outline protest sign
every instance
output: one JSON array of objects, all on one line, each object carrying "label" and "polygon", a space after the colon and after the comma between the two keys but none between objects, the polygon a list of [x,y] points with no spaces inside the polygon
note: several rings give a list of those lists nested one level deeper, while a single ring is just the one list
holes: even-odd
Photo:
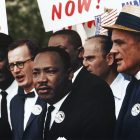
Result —
[{"label": "protest sign", "polygon": [[[123,6],[130,4],[133,5],[140,5],[140,0],[112,0],[114,1],[106,0],[57,0],[49,2],[48,2],[44,0],[37,0],[45,29],[46,33],[48,31],[54,31],[65,28],[76,30],[81,36],[83,42],[88,37],[92,36],[96,34],[106,34],[107,30],[101,28],[102,24],[109,22],[106,24],[113,24],[115,21],[117,17]],[[107,13],[105,9],[112,9],[112,11],[108,12]]]},{"label": "protest sign", "polygon": [[3,33],[8,34],[8,30],[7,21],[6,8],[5,4],[5,0],[0,0],[0,32]]},{"label": "protest sign", "polygon": [[64,27],[65,27],[81,23],[93,20],[94,19],[94,15],[98,15],[98,14],[102,13],[103,9],[99,4],[100,2],[100,0],[57,0],[49,2],[45,0],[37,0],[42,18],[45,29],[45,31],[50,31],[60,29]]}]

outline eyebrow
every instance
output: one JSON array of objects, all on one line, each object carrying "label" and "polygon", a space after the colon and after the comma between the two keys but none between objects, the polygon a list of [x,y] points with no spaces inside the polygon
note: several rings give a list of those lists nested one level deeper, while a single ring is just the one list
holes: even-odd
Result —
[{"label": "eyebrow", "polygon": [[122,44],[126,42],[120,39],[116,39],[111,41],[113,41],[113,43],[117,43]]},{"label": "eyebrow", "polygon": [[94,55],[90,55],[88,56],[84,56],[84,58],[88,59],[96,57]]},{"label": "eyebrow", "polygon": [[41,68],[37,67],[39,68],[36,67],[32,69],[37,71],[41,70],[45,70],[54,69],[58,69],[60,68],[52,67],[45,67]]}]

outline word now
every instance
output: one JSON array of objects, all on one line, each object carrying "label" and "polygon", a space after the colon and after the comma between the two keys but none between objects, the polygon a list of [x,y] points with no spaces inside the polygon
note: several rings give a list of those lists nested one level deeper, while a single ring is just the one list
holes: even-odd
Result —
[{"label": "word now", "polygon": [[[78,13],[81,14],[82,14],[84,8],[86,12],[88,12],[90,7],[91,1],[92,0],[77,0],[77,3],[73,2],[75,1],[69,0],[68,0],[66,4],[64,5],[60,2],[57,8],[56,5],[53,5],[52,8],[52,20],[55,20],[55,18],[61,19],[62,15],[62,12],[66,12],[65,13],[66,16],[70,16],[74,15],[76,9],[78,9]],[[62,11],[63,8],[64,11]],[[79,7],[76,7],[77,6]]]}]

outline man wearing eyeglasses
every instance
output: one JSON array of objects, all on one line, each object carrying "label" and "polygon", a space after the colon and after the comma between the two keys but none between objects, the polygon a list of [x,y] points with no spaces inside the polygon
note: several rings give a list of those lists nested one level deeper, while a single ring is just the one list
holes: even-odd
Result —
[{"label": "man wearing eyeglasses", "polygon": [[32,71],[33,63],[33,59],[37,52],[39,47],[38,46],[34,41],[28,40],[19,40],[15,42],[14,42],[9,46],[8,51],[9,69],[13,75],[18,84],[19,88],[18,89],[18,93],[12,100],[10,106],[11,114],[10,112],[13,136],[13,140],[27,140],[38,139],[38,132],[34,131],[34,138],[31,138],[30,135],[31,134],[30,129],[31,127],[33,130],[38,126],[34,125],[30,125],[36,120],[37,121],[38,116],[41,112],[41,105],[36,106],[37,98],[38,97],[34,89],[33,82]]}]

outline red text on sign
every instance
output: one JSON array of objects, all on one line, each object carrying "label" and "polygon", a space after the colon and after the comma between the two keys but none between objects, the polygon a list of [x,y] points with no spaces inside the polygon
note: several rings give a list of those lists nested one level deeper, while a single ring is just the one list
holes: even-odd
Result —
[{"label": "red text on sign", "polygon": [[75,1],[79,3],[77,3],[78,6],[77,8],[75,2],[71,0],[68,0],[66,4],[64,5],[60,2],[57,8],[56,5],[53,5],[52,8],[52,20],[55,20],[57,17],[57,19],[61,19],[62,17],[62,9],[64,9],[65,15],[68,16],[73,16],[75,12],[76,9],[78,8],[78,12],[81,14],[83,12],[83,8],[86,12],[88,12],[90,7],[91,1],[92,0],[79,0]]}]

